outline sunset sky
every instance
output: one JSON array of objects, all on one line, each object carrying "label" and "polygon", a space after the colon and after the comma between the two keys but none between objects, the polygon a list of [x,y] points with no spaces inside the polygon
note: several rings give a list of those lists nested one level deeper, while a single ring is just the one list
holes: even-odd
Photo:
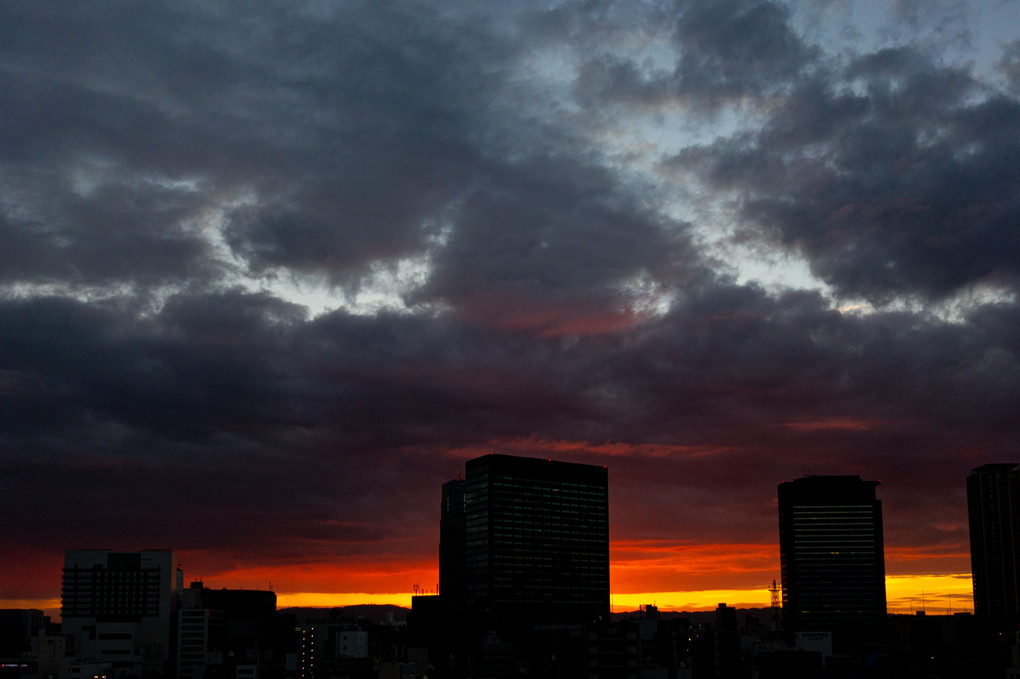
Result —
[{"label": "sunset sky", "polygon": [[964,478],[980,463],[1018,461],[1020,373],[1020,1],[887,0],[607,2],[28,2],[0,1],[0,607],[58,607],[64,549],[174,549],[186,574],[213,587],[274,588],[282,605],[409,604],[412,591],[436,588],[440,485],[487,451],[606,465],[609,471],[613,605],[618,611],[654,602],[664,609],[766,604],[779,567],[776,485],[805,474],[855,474],[881,482],[890,611],[967,609],[972,605]]}]

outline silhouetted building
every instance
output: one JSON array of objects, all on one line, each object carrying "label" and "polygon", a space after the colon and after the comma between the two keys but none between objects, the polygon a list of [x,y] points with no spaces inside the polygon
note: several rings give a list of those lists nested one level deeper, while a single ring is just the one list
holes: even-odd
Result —
[{"label": "silhouetted building", "polygon": [[845,642],[874,635],[881,629],[886,617],[885,577],[881,503],[876,497],[877,481],[864,481],[858,476],[808,476],[778,485],[783,610],[784,628],[789,633],[813,630],[831,630],[835,642]]},{"label": "silhouetted building", "polygon": [[32,639],[44,629],[48,620],[39,609],[0,609],[0,659],[7,659],[25,657],[31,654],[32,646]]},{"label": "silhouetted building", "polygon": [[65,556],[62,584],[62,630],[74,637],[74,655],[84,664],[110,667],[110,677],[137,676],[158,678],[173,676],[178,606],[184,577],[172,552],[163,550],[120,552],[101,550],[67,550]]},{"label": "silhouetted building", "polygon": [[288,642],[294,638],[294,629],[281,629],[282,622],[276,613],[276,593],[266,590],[222,589],[206,588],[201,581],[194,581],[183,593],[182,609],[179,616],[178,675],[179,679],[234,677],[245,668],[255,668],[259,678],[283,676]]},{"label": "silhouetted building", "polygon": [[1011,621],[1020,620],[1020,584],[1018,580],[1018,550],[1020,546],[1020,465],[1012,463],[985,464],[973,470],[967,479],[967,491],[975,615]]},{"label": "silhouetted building", "polygon": [[712,657],[713,676],[719,679],[735,679],[739,677],[746,677],[750,675],[749,668],[745,666],[741,651],[740,638],[736,610],[721,602],[716,609],[716,620],[712,635],[713,652]]},{"label": "silhouetted building", "polygon": [[429,661],[436,666],[436,676],[465,676],[527,669],[540,675],[548,671],[567,677],[584,666],[584,623],[609,617],[608,473],[606,467],[492,454],[466,462],[464,477],[443,484],[440,532],[440,597],[414,597],[409,622],[410,644],[428,649]]},{"label": "silhouetted building", "polygon": [[442,484],[442,500],[440,526],[439,569],[439,591],[443,601],[454,606],[462,604],[465,600],[465,560],[466,520],[464,502],[464,480],[459,478]]},{"label": "silhouetted building", "polygon": [[464,565],[466,603],[471,610],[523,615],[535,622],[580,622],[609,614],[608,472],[605,467],[492,454],[467,461],[464,494],[465,534]]},{"label": "silhouetted building", "polygon": [[324,674],[327,647],[328,643],[328,623],[324,622],[306,623],[297,630],[298,635],[297,676],[301,679],[313,679]]},{"label": "silhouetted building", "polygon": [[203,608],[184,608],[179,612],[178,629],[177,672],[178,679],[196,679],[207,676],[215,676],[214,672],[209,671],[210,665],[222,664],[223,632],[222,616],[219,611]]}]

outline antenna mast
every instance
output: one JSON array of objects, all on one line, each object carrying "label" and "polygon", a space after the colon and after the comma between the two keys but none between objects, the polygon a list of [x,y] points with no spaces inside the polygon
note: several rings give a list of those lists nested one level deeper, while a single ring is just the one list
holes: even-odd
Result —
[{"label": "antenna mast", "polygon": [[771,612],[771,631],[777,632],[782,630],[781,617],[780,613],[781,607],[780,588],[774,578],[768,590],[770,592]]}]

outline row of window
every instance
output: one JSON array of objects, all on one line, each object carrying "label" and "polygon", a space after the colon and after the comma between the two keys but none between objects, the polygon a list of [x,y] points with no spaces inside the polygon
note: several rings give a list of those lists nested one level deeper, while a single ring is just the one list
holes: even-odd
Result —
[{"label": "row of window", "polygon": [[529,561],[538,562],[564,562],[563,569],[571,569],[575,564],[588,563],[606,563],[608,559],[608,551],[604,550],[600,553],[582,552],[566,549],[549,549],[537,554],[534,550],[499,550],[492,554],[492,562],[496,564],[505,563],[517,563]]},{"label": "row of window", "polygon": [[494,495],[504,496],[509,494],[515,497],[521,497],[538,496],[551,498],[564,497],[575,499],[602,499],[606,497],[606,489],[576,489],[562,488],[550,486],[544,487],[534,484],[515,484],[495,482],[490,492]]},{"label": "row of window", "polygon": [[521,535],[535,535],[546,534],[555,536],[560,535],[564,536],[577,535],[607,535],[607,531],[602,523],[589,526],[580,526],[568,524],[541,524],[537,526],[529,522],[517,521],[494,522],[492,533],[494,537]]}]

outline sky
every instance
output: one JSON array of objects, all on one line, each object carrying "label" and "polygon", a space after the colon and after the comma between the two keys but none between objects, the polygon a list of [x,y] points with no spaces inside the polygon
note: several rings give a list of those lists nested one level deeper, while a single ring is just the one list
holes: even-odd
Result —
[{"label": "sky", "polygon": [[964,611],[972,605],[964,478],[981,463],[1016,461],[1020,404],[1020,4],[1017,0],[561,2],[21,2],[0,0],[0,605],[57,609],[64,549],[175,549],[188,579],[216,587],[274,588],[282,606],[401,602],[437,587],[440,484],[489,451],[603,465],[609,469],[612,605],[684,609],[769,603],[768,585],[780,576],[776,486],[805,474],[850,474],[881,481],[889,610]]}]

